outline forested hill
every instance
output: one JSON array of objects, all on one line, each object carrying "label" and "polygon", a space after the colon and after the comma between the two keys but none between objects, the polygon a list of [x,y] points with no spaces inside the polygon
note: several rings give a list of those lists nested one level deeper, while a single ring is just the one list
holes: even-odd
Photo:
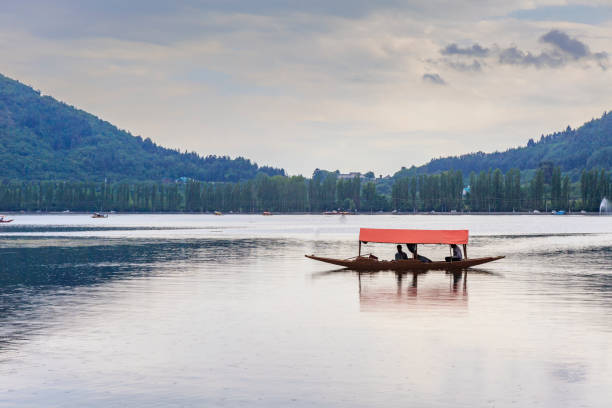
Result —
[{"label": "forested hill", "polygon": [[247,159],[211,156],[203,157],[193,153],[183,153],[156,145],[149,139],[134,136],[88,113],[58,101],[49,96],[41,96],[39,92],[19,82],[0,75],[0,178],[18,180],[77,180],[82,181],[159,180],[186,177],[204,181],[239,181],[253,178],[259,171],[271,175],[284,174],[284,170],[268,167],[259,167]]},{"label": "forested hill", "polygon": [[577,179],[583,169],[591,169],[602,168],[608,170],[612,169],[612,112],[607,112],[600,118],[591,120],[577,129],[572,129],[568,126],[567,130],[540,137],[540,141],[529,140],[527,146],[509,149],[503,152],[486,153],[480,152],[451,157],[434,159],[421,167],[401,170],[396,176],[408,175],[406,173],[435,173],[447,170],[461,170],[466,177],[472,171],[477,172],[499,168],[504,173],[513,168],[524,170],[537,169],[542,163],[547,162],[560,167],[562,171]]}]

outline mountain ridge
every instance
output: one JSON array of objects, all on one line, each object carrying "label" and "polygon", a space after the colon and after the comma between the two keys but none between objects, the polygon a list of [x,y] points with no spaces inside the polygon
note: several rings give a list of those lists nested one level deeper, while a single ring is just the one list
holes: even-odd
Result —
[{"label": "mountain ridge", "polygon": [[570,175],[572,179],[577,180],[582,170],[601,168],[608,170],[612,169],[612,112],[607,111],[599,118],[593,119],[574,129],[568,127],[563,131],[542,135],[538,141],[530,139],[526,145],[488,153],[482,151],[455,156],[436,158],[421,166],[413,166],[408,169],[404,167],[399,171],[395,173],[394,178],[415,174],[433,174],[449,170],[461,170],[466,177],[470,172],[478,172],[498,168],[504,173],[513,168],[517,168],[522,171],[538,169],[544,162],[560,167],[563,172]]},{"label": "mountain ridge", "polygon": [[135,136],[94,115],[45,95],[29,86],[0,74],[0,168],[3,179],[34,180],[75,180],[100,181],[104,179],[142,181],[173,179],[184,177],[207,181],[223,181],[234,182],[254,178],[259,172],[271,175],[285,175],[284,170],[266,166],[261,167],[242,157],[233,158],[211,155],[204,157],[194,152],[189,153],[163,147],[156,144],[149,139]]},{"label": "mountain ridge", "polygon": [[[190,153],[158,146],[148,138],[133,135],[94,115],[45,95],[29,86],[0,74],[0,168],[3,179],[33,181],[37,180],[124,181],[159,181],[184,177],[202,181],[234,182],[252,179],[258,174],[285,175],[284,169],[265,166],[261,167],[246,158],[211,155],[204,157],[194,152]],[[465,179],[472,172],[486,171],[499,168],[504,173],[515,167],[528,175],[544,164],[548,167],[557,166],[574,181],[579,179],[581,171],[595,168],[612,169],[612,112],[604,112],[601,117],[587,122],[576,129],[567,128],[563,131],[541,136],[538,141],[530,139],[527,145],[489,153],[478,152],[455,156],[434,158],[422,166],[404,167],[393,175],[393,179],[420,174],[434,174],[450,170],[461,170]]]}]

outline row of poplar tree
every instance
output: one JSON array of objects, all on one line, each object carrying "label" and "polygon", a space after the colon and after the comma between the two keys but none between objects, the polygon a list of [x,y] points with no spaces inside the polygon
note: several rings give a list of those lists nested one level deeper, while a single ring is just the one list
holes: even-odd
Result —
[{"label": "row of poplar tree", "polygon": [[266,211],[283,212],[316,212],[340,209],[351,211],[474,211],[483,212],[561,209],[597,211],[603,197],[611,197],[612,187],[609,173],[603,170],[584,171],[578,183],[571,183],[567,176],[562,176],[560,168],[556,167],[549,173],[539,168],[529,182],[523,183],[519,169],[513,169],[503,174],[499,169],[477,174],[473,173],[465,180],[461,171],[448,171],[432,175],[417,175],[398,178],[393,181],[390,197],[379,192],[375,181],[363,181],[358,177],[343,180],[335,173],[320,171],[315,173],[313,178],[259,175],[255,179],[234,183],[213,183],[191,180],[167,183],[144,182],[134,183],[61,182],[48,181],[34,182],[0,182],[0,210],[9,211],[112,211],[175,212],[209,212],[213,211],[254,212]]}]

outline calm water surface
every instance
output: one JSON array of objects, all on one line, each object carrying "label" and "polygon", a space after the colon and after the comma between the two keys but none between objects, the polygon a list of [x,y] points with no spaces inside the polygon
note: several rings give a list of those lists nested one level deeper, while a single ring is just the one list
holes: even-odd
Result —
[{"label": "calm water surface", "polygon": [[[20,216],[10,225],[0,227],[0,407],[164,406],[233,407],[409,407],[508,407],[608,407],[612,398],[612,217],[572,216],[308,216],[112,215],[107,219],[92,219],[84,215]],[[358,227],[435,228],[470,228],[469,256],[507,255],[505,259],[459,275],[431,272],[417,276],[387,272],[363,275],[306,259],[304,253],[344,257],[356,255]],[[367,245],[364,250],[390,260],[394,254],[393,245]],[[439,260],[449,253],[446,247],[421,246],[419,252]]]}]

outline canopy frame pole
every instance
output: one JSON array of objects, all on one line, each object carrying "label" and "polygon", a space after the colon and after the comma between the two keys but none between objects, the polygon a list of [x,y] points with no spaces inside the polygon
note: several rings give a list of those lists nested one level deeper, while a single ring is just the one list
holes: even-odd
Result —
[{"label": "canopy frame pole", "polygon": [[363,242],[359,241],[359,245],[358,256],[361,256],[361,247],[362,243]]},{"label": "canopy frame pole", "polygon": [[467,244],[463,244],[464,258],[465,259],[467,260],[468,259],[467,252]]}]

